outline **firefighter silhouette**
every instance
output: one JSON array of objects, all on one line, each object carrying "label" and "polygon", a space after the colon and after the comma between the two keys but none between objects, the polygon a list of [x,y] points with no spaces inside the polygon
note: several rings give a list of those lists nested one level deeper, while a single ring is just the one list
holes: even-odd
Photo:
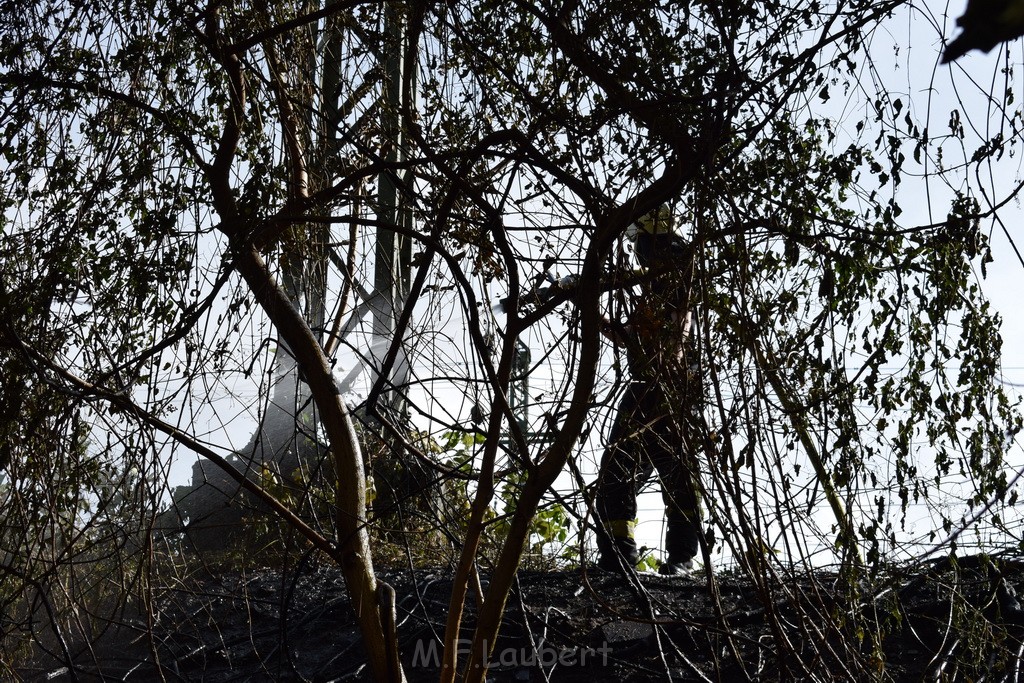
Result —
[{"label": "firefighter silhouette", "polygon": [[666,510],[666,560],[660,567],[661,574],[681,574],[690,569],[699,548],[700,505],[691,437],[701,402],[701,383],[692,347],[691,272],[689,253],[685,241],[675,233],[671,215],[665,206],[641,220],[636,231],[636,255],[645,275],[633,298],[631,313],[623,324],[607,322],[605,335],[625,351],[630,380],[620,402],[602,459],[597,487],[596,507],[600,525],[597,535],[600,568],[618,571],[634,566],[641,558],[634,535],[638,493],[655,473],[659,478]]}]

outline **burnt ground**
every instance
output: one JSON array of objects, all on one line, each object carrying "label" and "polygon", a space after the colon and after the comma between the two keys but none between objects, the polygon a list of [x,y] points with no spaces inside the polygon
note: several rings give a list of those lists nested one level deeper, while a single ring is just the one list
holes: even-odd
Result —
[{"label": "burnt ground", "polygon": [[[510,599],[488,681],[594,681],[889,680],[1016,680],[1023,675],[1024,613],[1014,594],[1024,584],[1024,558],[970,557],[933,562],[910,571],[888,570],[883,578],[842,590],[838,575],[825,571],[755,582],[740,573],[667,578],[647,573],[632,578],[596,571],[522,572]],[[307,567],[299,572],[260,570],[211,576],[168,588],[155,596],[151,616],[125,616],[90,645],[66,643],[72,662],[55,647],[18,672],[25,680],[232,681],[366,681],[361,645],[341,575],[332,567]],[[403,663],[410,682],[435,680],[451,582],[446,570],[383,571],[380,578],[395,587]],[[469,600],[467,622],[472,625],[473,599]]]}]

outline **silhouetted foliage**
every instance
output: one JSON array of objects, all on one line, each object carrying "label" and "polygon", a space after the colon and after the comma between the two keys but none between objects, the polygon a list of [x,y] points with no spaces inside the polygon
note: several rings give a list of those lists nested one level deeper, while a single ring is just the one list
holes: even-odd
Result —
[{"label": "silhouetted foliage", "polygon": [[[72,672],[77,650],[107,624],[135,619],[151,632],[153,595],[206,569],[261,562],[291,566],[305,553],[341,568],[372,677],[399,680],[390,587],[378,579],[373,556],[419,566],[434,560],[451,572],[440,679],[480,681],[521,561],[585,564],[591,560],[594,464],[625,377],[622,358],[600,334],[604,321],[625,321],[642,283],[657,274],[635,262],[629,226],[665,205],[681,227],[673,271],[689,273],[704,405],[691,436],[707,516],[701,563],[712,596],[722,564],[747,577],[766,609],[800,596],[774,593],[773,580],[795,568],[832,567],[850,612],[794,612],[820,632],[819,644],[879,631],[861,591],[893,564],[975,543],[1011,547],[1024,542],[1015,510],[1017,476],[1005,458],[1021,425],[1014,397],[1001,382],[999,320],[980,288],[1020,187],[1010,182],[1021,139],[1012,68],[1000,73],[1002,92],[936,67],[943,21],[907,1],[822,3],[476,2],[181,3],[176,0],[0,4],[0,149],[3,153],[0,259],[0,493],[4,500],[0,578],[6,648],[55,645]],[[859,674],[886,677],[867,647],[842,651]],[[392,295],[374,289],[373,270],[388,267],[400,284]],[[469,594],[475,593],[471,648],[460,648]],[[913,49],[887,38],[896,27],[911,27]],[[773,631],[779,658],[792,646]],[[414,507],[395,503],[427,493]]]}]

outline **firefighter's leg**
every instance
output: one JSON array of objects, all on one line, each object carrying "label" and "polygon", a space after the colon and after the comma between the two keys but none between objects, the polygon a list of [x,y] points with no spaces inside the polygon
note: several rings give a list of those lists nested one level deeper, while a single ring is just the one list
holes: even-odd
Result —
[{"label": "firefighter's leg", "polygon": [[597,540],[600,557],[599,566],[610,569],[617,569],[625,565],[633,567],[640,558],[634,535],[637,513],[637,495],[639,490],[652,474],[653,466],[638,450],[639,441],[634,426],[633,412],[636,404],[628,393],[620,406],[619,414],[610,436],[610,443],[603,456],[598,482],[596,503],[599,525]]},{"label": "firefighter's leg", "polygon": [[634,532],[637,515],[637,496],[639,489],[650,476],[653,468],[642,458],[637,458],[633,449],[617,447],[613,444],[606,452],[602,465],[598,489],[597,508],[600,525],[597,535],[600,557],[599,566],[608,569],[618,569],[621,565],[634,566],[640,559]]},{"label": "firefighter's leg", "polygon": [[694,557],[698,554],[701,516],[701,504],[695,464],[683,451],[681,438],[669,433],[660,436],[656,450],[652,445],[654,463],[661,481],[663,498],[666,509],[666,543],[667,560],[663,568],[668,574],[690,567]]}]

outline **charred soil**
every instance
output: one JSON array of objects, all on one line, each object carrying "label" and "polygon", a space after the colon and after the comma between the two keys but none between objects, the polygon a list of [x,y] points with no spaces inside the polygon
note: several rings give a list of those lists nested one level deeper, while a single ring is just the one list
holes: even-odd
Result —
[{"label": "charred soil", "polygon": [[[649,573],[626,576],[591,569],[548,572],[521,571],[508,602],[504,625],[491,659],[488,681],[671,681],[882,680],[1018,680],[1024,660],[1024,615],[1015,593],[1024,580],[1024,559],[978,557],[934,561],[913,569],[881,571],[873,581],[848,582],[834,572],[782,573],[772,570],[665,577]],[[233,681],[338,681],[366,679],[360,640],[340,572],[330,567],[303,566],[300,570],[226,571],[169,586],[155,594],[149,609],[121,615],[87,639],[65,636],[61,648],[40,636],[33,663],[18,670],[24,680]],[[396,589],[398,632],[405,670],[410,682],[437,680],[452,575],[445,570],[387,570],[379,577]],[[461,650],[469,647],[476,601],[469,599]]]}]

